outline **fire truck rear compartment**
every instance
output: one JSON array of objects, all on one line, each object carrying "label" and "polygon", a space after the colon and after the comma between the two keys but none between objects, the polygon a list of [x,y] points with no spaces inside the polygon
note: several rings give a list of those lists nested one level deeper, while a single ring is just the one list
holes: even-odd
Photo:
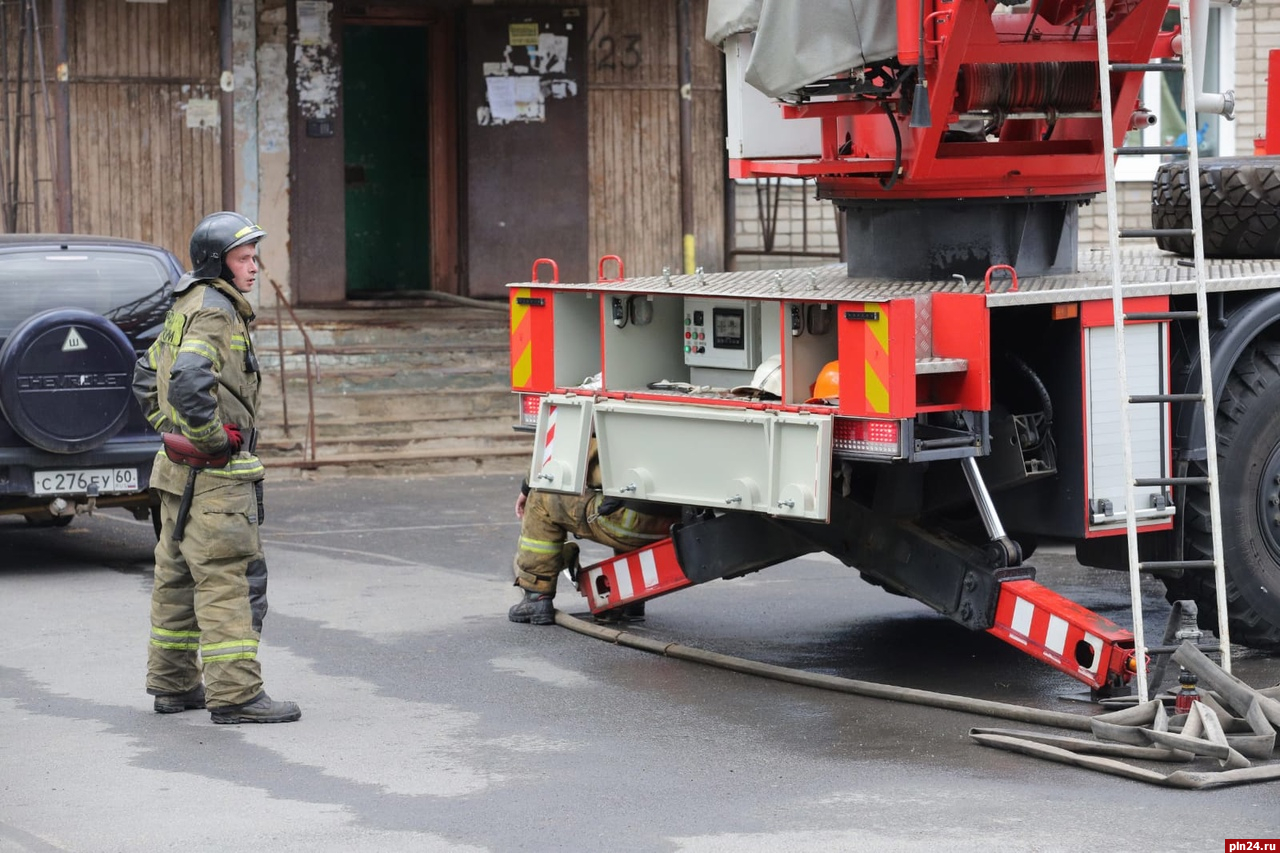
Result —
[{"label": "fire truck rear compartment", "polygon": [[[1099,259],[1085,252],[1076,273],[931,282],[849,277],[843,268],[659,276],[580,283],[536,282],[513,286],[513,387],[540,398],[531,484],[574,493],[583,487],[585,448],[593,430],[599,439],[603,490],[611,496],[666,502],[699,509],[698,537],[717,544],[710,550],[681,545],[681,560],[700,554],[689,578],[662,589],[750,572],[813,550],[830,552],[877,584],[913,597],[973,628],[991,627],[1000,570],[1018,565],[1042,538],[1123,541],[1125,491],[1117,461],[1120,448],[1109,276]],[[1124,253],[1126,315],[1167,311],[1194,288],[1191,272],[1166,253],[1138,250]],[[1175,320],[1132,320],[1129,325],[1129,394],[1169,394]],[[1135,475],[1155,480],[1175,473],[1170,405],[1134,410],[1135,428],[1160,437],[1135,456]],[[1168,540],[1178,516],[1172,488],[1155,484],[1135,490],[1137,523],[1142,544]],[[1243,291],[1280,287],[1280,273],[1273,262],[1209,262],[1210,290]],[[755,369],[772,357],[780,363],[776,396],[754,393]],[[813,399],[816,379],[831,362],[840,367],[837,399]],[[604,608],[620,594],[603,574],[595,583]],[[982,489],[990,491],[985,511],[972,482],[975,462]]]}]

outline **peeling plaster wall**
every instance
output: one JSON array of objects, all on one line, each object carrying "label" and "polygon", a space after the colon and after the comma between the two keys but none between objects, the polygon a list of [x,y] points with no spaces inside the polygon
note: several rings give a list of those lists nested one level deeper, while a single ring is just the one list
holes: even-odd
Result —
[{"label": "peeling plaster wall", "polygon": [[256,0],[258,9],[256,39],[257,90],[256,131],[258,177],[256,187],[258,194],[257,222],[268,232],[269,238],[261,244],[261,255],[266,274],[280,284],[287,297],[291,294],[290,269],[290,188],[289,173],[290,159],[287,60],[287,11],[284,0]]},{"label": "peeling plaster wall", "polygon": [[[256,45],[255,0],[232,0],[232,56],[234,79],[235,206],[237,210],[254,221],[258,221],[259,207],[259,179],[257,113],[257,77],[254,56]],[[264,302],[260,287],[250,298],[258,304]]]},{"label": "peeling plaster wall", "polygon": [[291,191],[292,267],[295,300],[308,305],[339,305],[346,301],[346,237],[344,217],[345,200],[340,55],[334,32],[340,29],[336,4],[327,0],[288,0],[293,22],[289,36],[289,70],[293,88],[290,94],[290,172],[296,179]]}]

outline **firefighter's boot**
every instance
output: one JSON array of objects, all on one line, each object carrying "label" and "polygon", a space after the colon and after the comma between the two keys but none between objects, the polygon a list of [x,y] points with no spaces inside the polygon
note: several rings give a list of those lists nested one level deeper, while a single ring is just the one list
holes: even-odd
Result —
[{"label": "firefighter's boot", "polygon": [[508,617],[510,621],[520,623],[528,623],[534,625],[552,625],[555,620],[555,610],[553,600],[553,594],[541,593],[526,590],[523,599],[508,610]]},{"label": "firefighter's boot", "polygon": [[254,699],[242,704],[221,707],[210,709],[212,722],[218,724],[266,723],[292,722],[301,718],[300,706],[293,702],[272,700],[265,692],[261,692]]},{"label": "firefighter's boot", "polygon": [[155,696],[154,709],[157,713],[168,714],[182,712],[188,710],[202,709],[206,708],[205,691],[203,684],[197,684],[197,686],[188,691],[178,694],[164,694]]}]

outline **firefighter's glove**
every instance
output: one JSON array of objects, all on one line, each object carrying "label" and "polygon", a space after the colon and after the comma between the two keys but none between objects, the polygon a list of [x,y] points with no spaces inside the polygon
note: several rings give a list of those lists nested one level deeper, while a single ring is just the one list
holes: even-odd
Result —
[{"label": "firefighter's glove", "polygon": [[222,427],[227,437],[229,451],[234,454],[240,450],[243,444],[243,437],[239,427],[235,424],[224,424]]},{"label": "firefighter's glove", "polygon": [[623,507],[623,500],[615,497],[607,497],[600,502],[597,508],[597,516],[607,516],[617,511]]}]

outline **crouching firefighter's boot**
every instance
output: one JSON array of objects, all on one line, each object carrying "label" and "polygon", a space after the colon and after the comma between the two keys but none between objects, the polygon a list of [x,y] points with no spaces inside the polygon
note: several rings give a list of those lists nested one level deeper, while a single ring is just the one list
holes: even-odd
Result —
[{"label": "crouching firefighter's boot", "polygon": [[527,623],[535,625],[552,625],[555,620],[555,610],[553,600],[553,594],[541,593],[526,590],[523,599],[508,610],[508,617],[510,621],[520,623]]}]

